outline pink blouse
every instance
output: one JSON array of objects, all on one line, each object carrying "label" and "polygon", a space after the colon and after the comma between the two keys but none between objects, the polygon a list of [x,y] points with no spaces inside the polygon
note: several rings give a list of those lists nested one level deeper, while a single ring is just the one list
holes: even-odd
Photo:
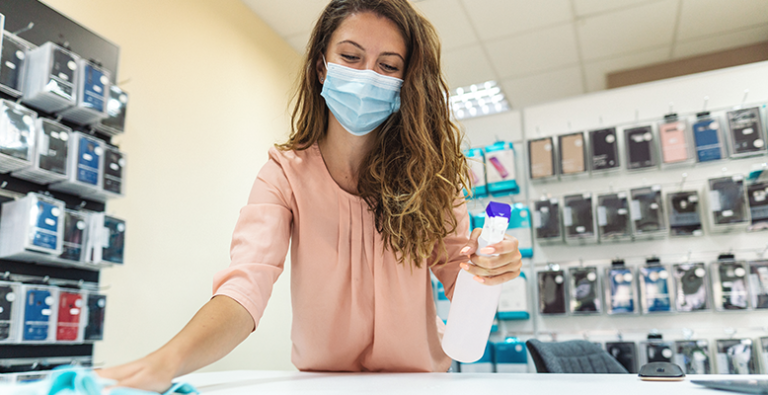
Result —
[{"label": "pink blouse", "polygon": [[[274,283],[282,271],[287,251],[291,246],[292,344],[292,362],[301,371],[356,371],[445,372],[452,361],[442,351],[440,341],[444,327],[436,314],[429,272],[430,259],[419,268],[398,264],[393,252],[385,249],[380,235],[375,229],[373,216],[362,199],[341,189],[328,172],[318,147],[314,145],[307,150],[282,152],[272,148],[269,152],[270,160],[261,170],[253,186],[247,205],[242,209],[233,234],[230,266],[214,275],[213,294],[230,296],[248,310],[257,326],[267,303]],[[433,267],[432,271],[443,284],[450,298],[460,262],[466,259],[458,251],[468,242],[469,220],[466,205],[462,204],[453,211],[459,223],[456,234],[445,239],[449,260]]]}]

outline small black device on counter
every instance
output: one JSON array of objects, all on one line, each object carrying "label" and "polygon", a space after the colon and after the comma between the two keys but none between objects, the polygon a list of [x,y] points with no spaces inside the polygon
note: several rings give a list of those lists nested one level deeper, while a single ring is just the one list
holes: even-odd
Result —
[{"label": "small black device on counter", "polygon": [[673,363],[667,362],[651,362],[641,367],[640,371],[638,375],[642,380],[653,381],[680,381],[684,379],[685,374],[679,366]]}]

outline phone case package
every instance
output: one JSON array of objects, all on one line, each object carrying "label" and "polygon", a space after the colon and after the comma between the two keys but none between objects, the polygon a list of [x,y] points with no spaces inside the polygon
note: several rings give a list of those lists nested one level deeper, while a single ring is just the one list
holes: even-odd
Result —
[{"label": "phone case package", "polygon": [[630,191],[631,199],[631,214],[634,236],[638,239],[645,239],[665,236],[668,233],[663,208],[663,203],[660,186],[656,185],[651,187],[635,188]]},{"label": "phone case package", "polygon": [[543,271],[538,273],[539,312],[542,314],[553,315],[566,313],[565,271],[561,270]]},{"label": "phone case package", "polygon": [[702,236],[703,232],[702,217],[701,219],[699,195],[697,191],[683,191],[681,192],[671,192],[667,194],[667,204],[669,216],[670,236]]},{"label": "phone case package", "polygon": [[710,310],[709,293],[708,286],[709,282],[709,278],[706,267],[704,263],[695,263],[689,264],[675,264],[672,271],[675,285],[675,304],[677,312],[705,311]]},{"label": "phone case package", "polygon": [[0,216],[0,258],[25,261],[47,261],[52,256],[58,256],[62,251],[63,217],[65,205],[62,201],[35,193],[29,193],[26,197],[13,201],[9,201],[2,204],[2,216]]},{"label": "phone case package", "polygon": [[674,362],[683,369],[685,374],[712,374],[712,369],[710,359],[709,345],[707,340],[686,340],[675,342],[675,357]]},{"label": "phone case package", "polygon": [[107,117],[98,122],[91,125],[97,130],[103,133],[111,135],[116,135],[124,133],[125,127],[127,108],[129,97],[124,91],[115,85],[110,85],[109,90],[109,98],[107,104]]},{"label": "phone case package", "polygon": [[0,281],[0,344],[5,343],[12,343],[17,341],[19,333],[23,300],[21,289],[21,284],[12,282]]},{"label": "phone case package", "polygon": [[107,117],[107,108],[109,95],[110,77],[110,72],[86,60],[81,58],[79,61],[78,69],[76,105],[65,110],[60,113],[63,118],[69,121],[82,125],[95,123]]},{"label": "phone case package", "polygon": [[22,286],[23,304],[23,329],[19,341],[26,342],[46,343],[55,341],[56,333],[58,294],[58,287],[38,285],[28,285],[26,284]]},{"label": "phone case package", "polygon": [[606,269],[605,273],[606,293],[606,304],[608,314],[638,314],[637,303],[637,296],[635,292],[634,280],[635,278],[633,270],[625,265],[623,261],[614,261],[610,267]]},{"label": "phone case package", "polygon": [[97,292],[86,292],[86,316],[84,317],[85,327],[83,336],[83,340],[87,342],[92,341],[103,340],[104,334],[104,328],[106,305],[106,296]]},{"label": "phone case package", "polygon": [[68,178],[64,181],[52,184],[48,187],[53,190],[74,194],[86,197],[93,195],[98,195],[103,188],[104,166],[104,146],[103,141],[80,132],[74,132],[70,135],[69,144],[69,159],[67,165],[67,172]]},{"label": "phone case package", "polygon": [[751,222],[748,228],[751,231],[756,231],[768,229],[768,181],[750,183],[747,187],[747,193]]},{"label": "phone case package", "polygon": [[640,268],[639,284],[641,299],[643,303],[643,313],[655,313],[670,312],[672,304],[672,296],[669,271],[665,266],[661,265],[659,259],[649,259],[644,267]]},{"label": "phone case package", "polygon": [[764,370],[768,371],[768,337],[761,337],[760,340],[760,345]]},{"label": "phone case package", "polygon": [[750,272],[749,279],[751,302],[752,307],[756,309],[768,309],[768,260],[763,260],[759,261],[754,261],[749,263]]},{"label": "phone case package", "polygon": [[558,198],[543,198],[534,203],[534,210],[532,215],[533,219],[533,225],[535,232],[536,238],[540,244],[552,244],[561,243],[563,239],[561,228],[560,213],[560,204]]},{"label": "phone case package", "polygon": [[71,129],[55,121],[44,118],[38,118],[36,125],[36,138],[32,158],[31,166],[24,169],[13,172],[13,176],[41,184],[49,184],[55,182],[62,181],[67,179],[67,167],[69,151],[69,139],[72,133]]},{"label": "phone case package", "polygon": [[81,342],[83,337],[83,327],[81,324],[82,314],[84,307],[84,296],[80,290],[60,288],[59,292],[59,296],[56,331],[56,342]]},{"label": "phone case package", "polygon": [[48,112],[57,112],[76,105],[77,101],[78,68],[79,56],[51,42],[48,42],[28,52],[25,75],[23,102]]},{"label": "phone case package", "polygon": [[519,277],[503,284],[498,307],[498,319],[503,320],[526,320],[530,318],[528,299],[528,281],[525,273],[521,272]]},{"label": "phone case package", "polygon": [[688,140],[687,125],[685,121],[678,119],[677,114],[668,114],[659,126],[659,135],[661,146],[663,164],[668,165],[675,165],[689,163],[693,162],[694,158],[691,151],[691,145]]},{"label": "phone case package", "polygon": [[759,373],[757,368],[756,359],[754,355],[753,342],[751,339],[722,339],[716,341],[717,347],[717,374],[755,374]]},{"label": "phone case package", "polygon": [[494,347],[494,362],[497,373],[528,373],[528,363],[525,343],[515,338],[508,338],[501,342],[493,343]]},{"label": "phone case package", "polygon": [[652,125],[642,126],[624,129],[627,160],[627,170],[633,170],[652,169],[658,167],[659,160],[657,159],[656,146]]},{"label": "phone case package", "polygon": [[574,176],[588,173],[587,160],[587,147],[584,132],[577,132],[564,135],[558,136],[559,156],[559,167],[561,176]]},{"label": "phone case package", "polygon": [[103,169],[101,189],[89,195],[93,199],[101,201],[106,201],[110,199],[123,197],[125,193],[124,179],[126,162],[126,155],[117,148],[113,146],[105,144],[104,147]]},{"label": "phone case package", "polygon": [[745,310],[749,308],[749,288],[748,278],[749,268],[745,262],[735,261],[731,255],[722,255],[717,262],[711,264],[711,269],[713,292],[713,296],[715,307],[718,311]]},{"label": "phone case package", "polygon": [[709,112],[702,112],[697,114],[695,123],[693,125],[693,133],[696,152],[696,158],[698,162],[708,162],[723,159],[726,155],[724,140],[722,136],[722,130],[720,122],[715,118],[711,116]]},{"label": "phone case package", "polygon": [[0,91],[14,97],[21,97],[23,93],[24,73],[27,55],[32,45],[24,40],[8,32],[2,31],[2,46],[0,56]]},{"label": "phone case package", "polygon": [[554,142],[552,137],[547,137],[528,141],[529,162],[530,176],[531,180],[538,180],[552,178],[557,175],[557,169],[555,165],[555,158],[556,156]]},{"label": "phone case package", "polygon": [[594,226],[594,215],[592,201],[592,195],[589,193],[582,194],[570,195],[564,197],[563,220],[566,241],[572,243],[590,243],[598,241]]},{"label": "phone case package", "polygon": [[528,207],[520,203],[513,204],[507,231],[506,234],[517,239],[518,241],[518,248],[523,258],[529,258],[533,257],[533,243],[531,229],[531,216]]},{"label": "phone case package", "polygon": [[641,355],[641,366],[642,366],[648,363],[657,362],[673,362],[674,356],[674,343],[662,340],[660,335],[655,335],[659,337],[654,338],[653,335],[649,335],[649,340],[641,343],[641,347],[644,351]]},{"label": "phone case package", "polygon": [[625,241],[631,239],[631,228],[628,199],[626,192],[611,193],[597,196],[597,221],[599,238],[601,242],[610,241]]},{"label": "phone case package", "polygon": [[590,136],[591,158],[591,171],[603,171],[614,170],[620,168],[619,153],[616,128],[608,128],[606,129],[596,130],[588,132]]},{"label": "phone case package", "polygon": [[0,100],[0,173],[6,173],[22,169],[31,166],[33,158],[35,135],[35,123],[37,119],[37,114],[33,111],[13,102],[5,100]]},{"label": "phone case package", "polygon": [[85,262],[95,265],[101,265],[124,264],[125,235],[126,227],[125,221],[102,213],[92,213],[88,222],[88,238],[86,239],[85,258]]},{"label": "phone case package", "polygon": [[488,195],[485,172],[485,166],[486,166],[483,154],[483,150],[478,148],[474,148],[465,151],[464,153],[467,158],[472,185],[472,198],[482,198]]},{"label": "phone case package", "polygon": [[763,124],[759,107],[751,107],[753,108],[740,109],[727,112],[726,116],[728,121],[730,145],[731,147],[731,157],[734,158],[758,155],[766,153],[766,147],[764,133]]},{"label": "phone case package", "polygon": [[600,283],[598,279],[598,271],[596,267],[574,267],[569,268],[570,308],[570,312],[576,314],[600,314],[602,311]]},{"label": "phone case package", "polygon": [[605,342],[605,350],[611,355],[630,373],[638,373],[637,362],[637,355],[636,344],[633,342],[628,342],[621,341],[617,342]]},{"label": "phone case package", "polygon": [[64,213],[64,224],[62,248],[62,252],[55,260],[62,263],[75,265],[79,265],[84,259],[85,244],[88,234],[88,228],[90,219],[90,215],[86,212],[66,209]]},{"label": "phone case package", "polygon": [[516,178],[515,153],[514,148],[512,143],[504,142],[499,142],[485,147],[486,169],[486,179],[489,194],[495,196],[503,196],[519,193],[519,187]]},{"label": "phone case package", "polygon": [[739,175],[735,175],[737,176],[708,179],[708,204],[709,206],[708,215],[711,226],[712,232],[725,232],[743,229],[749,225],[750,218],[743,176]]}]

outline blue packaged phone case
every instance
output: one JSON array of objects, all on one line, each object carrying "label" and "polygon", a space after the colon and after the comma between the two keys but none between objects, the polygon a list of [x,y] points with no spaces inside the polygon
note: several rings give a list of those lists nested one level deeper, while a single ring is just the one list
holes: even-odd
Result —
[{"label": "blue packaged phone case", "polygon": [[631,269],[621,266],[606,269],[606,278],[608,285],[608,314],[632,314],[636,313],[634,291],[634,276]]},{"label": "blue packaged phone case", "polygon": [[82,99],[82,106],[100,112],[105,112],[106,90],[107,77],[104,72],[96,68],[90,64],[85,64],[84,75],[85,79],[83,87],[84,96]]},{"label": "blue packaged phone case", "polygon": [[100,160],[101,152],[100,142],[94,139],[81,135],[80,138],[78,151],[77,170],[77,180],[84,183],[90,184],[94,186],[98,185]]},{"label": "blue packaged phone case", "polygon": [[640,268],[641,282],[641,291],[643,298],[644,312],[652,313],[653,312],[667,312],[671,311],[671,300],[669,282],[669,271],[663,266],[654,264]]},{"label": "blue packaged phone case", "polygon": [[32,288],[25,291],[25,300],[23,334],[23,341],[44,341],[48,339],[51,322],[51,316],[53,304],[53,295],[51,291],[40,288]]},{"label": "blue packaged phone case", "polygon": [[711,117],[706,112],[697,114],[697,120],[693,125],[694,139],[696,148],[697,158],[698,162],[705,162],[723,159],[722,141],[720,135],[720,124],[715,119]]}]

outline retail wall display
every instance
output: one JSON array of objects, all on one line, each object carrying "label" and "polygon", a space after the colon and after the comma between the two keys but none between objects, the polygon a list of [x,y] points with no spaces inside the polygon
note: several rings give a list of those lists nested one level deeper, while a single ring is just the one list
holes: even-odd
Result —
[{"label": "retail wall display", "polygon": [[587,155],[586,151],[587,147],[583,131],[559,136],[558,138],[559,154],[559,165],[560,173],[564,176],[569,176],[573,175],[584,174],[588,171],[586,159]]},{"label": "retail wall display", "polygon": [[24,342],[51,342],[55,340],[57,311],[56,307],[58,302],[58,289],[54,287],[38,285],[22,285],[22,291],[24,308],[23,321],[23,329],[19,341]]},{"label": "retail wall display", "polygon": [[693,133],[696,150],[696,158],[698,162],[707,162],[719,160],[725,157],[726,148],[723,137],[721,124],[717,118],[712,116],[709,112],[705,111],[696,114],[696,119],[693,125]]},{"label": "retail wall display", "polygon": [[748,230],[753,231],[765,230],[768,229],[768,171],[762,170],[758,170],[750,173],[747,179],[747,195],[751,220]]},{"label": "retail wall display", "polygon": [[650,125],[634,127],[624,129],[627,163],[627,170],[633,170],[652,169],[658,166],[658,162],[656,150],[656,143],[654,138],[653,127]]},{"label": "retail wall display", "polygon": [[0,258],[27,261],[36,261],[43,260],[50,256],[58,256],[62,253],[63,218],[65,203],[59,200],[31,192],[26,197],[13,201],[9,201],[2,204],[2,216],[0,216]]},{"label": "retail wall display", "polygon": [[739,109],[727,112],[726,116],[728,121],[730,142],[731,142],[731,157],[742,157],[763,154],[766,152],[765,136],[759,107],[753,107],[751,108]]},{"label": "retail wall display", "polygon": [[750,222],[748,205],[743,175],[736,175],[736,176],[715,178],[708,180],[708,189],[709,197],[708,201],[709,207],[708,214],[712,231],[717,232],[723,232],[746,228]]},{"label": "retail wall display", "polygon": [[757,374],[759,371],[756,362],[755,350],[752,339],[722,339],[716,341],[717,347],[717,354],[716,365],[718,374]]},{"label": "retail wall display", "polygon": [[504,283],[499,301],[498,311],[497,315],[499,320],[526,320],[530,318],[528,299],[528,280],[525,273],[521,273],[519,277],[511,281]]},{"label": "retail wall display", "polygon": [[0,344],[10,342],[14,342],[18,338],[19,324],[21,319],[19,316],[22,310],[22,305],[24,301],[21,290],[21,284],[12,282],[0,281]]},{"label": "retail wall display", "polygon": [[680,192],[671,192],[667,194],[667,204],[669,216],[670,236],[700,236],[704,234],[702,224],[699,195],[698,191],[684,191]]},{"label": "retail wall display", "polygon": [[633,231],[636,238],[647,238],[662,237],[667,234],[667,229],[663,207],[663,203],[660,185],[655,186],[631,189],[630,193],[631,197],[631,211]]},{"label": "retail wall display", "polygon": [[530,177],[533,180],[555,177],[557,174],[557,169],[555,165],[555,159],[556,155],[554,143],[552,137],[543,138],[529,141],[528,142]]},{"label": "retail wall display", "polygon": [[103,164],[104,148],[104,143],[98,139],[80,132],[74,132],[70,137],[68,149],[70,153],[67,168],[67,172],[68,176],[67,180],[50,185],[50,189],[74,194],[84,196],[98,195],[103,187],[103,180],[104,168]]},{"label": "retail wall display", "polygon": [[639,284],[643,313],[657,313],[670,312],[672,304],[672,295],[670,283],[670,275],[669,271],[665,266],[661,265],[660,260],[656,258],[651,258],[646,261],[646,265],[640,268]]},{"label": "retail wall display", "polygon": [[597,196],[597,219],[599,239],[602,242],[614,240],[615,241],[630,240],[632,233],[630,220],[629,205],[626,192],[613,193],[600,195]]},{"label": "retail wall display", "polygon": [[750,267],[749,282],[750,286],[751,302],[752,307],[756,309],[768,309],[768,260],[761,260],[757,261],[749,262]]},{"label": "retail wall display", "polygon": [[24,73],[25,78],[23,101],[28,104],[48,112],[54,113],[76,105],[77,101],[77,86],[79,82],[79,72],[78,72],[80,57],[56,44],[49,42],[28,51],[26,66]]},{"label": "retail wall display", "polygon": [[512,143],[501,141],[485,147],[486,175],[487,186],[489,194],[496,196],[502,196],[519,193],[519,186],[516,179],[515,151]]},{"label": "retail wall display", "polygon": [[29,43],[10,33],[3,31],[2,42],[2,51],[0,54],[0,91],[14,97],[19,97],[22,95],[23,83],[23,72],[24,72],[27,54],[31,47]]},{"label": "retail wall display", "polygon": [[675,287],[675,304],[677,312],[685,312],[710,310],[710,300],[708,288],[709,278],[706,267],[704,263],[694,263],[690,264],[677,264],[673,266],[672,271]]},{"label": "retail wall display", "polygon": [[109,90],[109,98],[107,104],[107,117],[103,119],[98,123],[91,125],[98,131],[111,135],[116,135],[124,133],[127,108],[129,97],[127,93],[115,85],[110,85]]},{"label": "retail wall display", "polygon": [[636,308],[637,304],[637,295],[635,291],[635,277],[633,269],[626,266],[623,260],[615,260],[605,272],[607,310],[608,314],[636,314],[640,311]]},{"label": "retail wall display", "polygon": [[611,355],[630,373],[638,373],[637,362],[637,355],[636,344],[633,342],[624,342],[620,341],[618,342],[606,342],[605,347],[606,351]]},{"label": "retail wall display", "polygon": [[60,113],[63,118],[81,125],[89,124],[97,122],[107,117],[107,103],[109,95],[110,80],[108,71],[89,61],[83,58],[79,59],[77,84],[76,105],[65,110]]},{"label": "retail wall display", "polygon": [[710,360],[710,355],[709,344],[707,340],[686,340],[675,342],[675,354],[674,363],[681,367],[686,374],[712,374],[712,364]]},{"label": "retail wall display", "polygon": [[736,261],[733,255],[725,254],[719,257],[717,262],[712,263],[713,298],[715,306],[719,311],[730,310],[745,310],[749,308],[749,286],[748,282],[749,266],[744,262]]},{"label": "retail wall display", "polygon": [[71,341],[72,342],[82,341],[81,318],[84,305],[83,296],[80,290],[62,288],[59,291],[59,297],[56,332],[56,341],[61,342]]},{"label": "retail wall display", "polygon": [[565,236],[566,242],[573,243],[589,243],[597,241],[597,234],[594,227],[594,213],[591,193],[585,193],[581,194],[569,195],[563,198],[563,224],[565,231]]},{"label": "retail wall display", "polygon": [[686,121],[678,118],[677,114],[669,114],[664,117],[664,121],[659,126],[659,133],[662,150],[662,159],[664,164],[671,164],[690,163],[693,159],[691,153]]},{"label": "retail wall display", "polygon": [[550,270],[537,273],[538,277],[539,312],[542,314],[566,314],[566,308],[565,271],[553,268]]},{"label": "retail wall display", "polygon": [[486,181],[485,161],[484,158],[483,150],[479,148],[474,148],[464,151],[464,153],[468,160],[469,169],[472,180],[472,198],[483,198],[488,195],[488,191]]},{"label": "retail wall display", "polygon": [[4,100],[0,100],[0,173],[7,173],[31,166],[33,153],[35,133],[35,123],[38,115],[33,111],[25,107],[10,101]]},{"label": "retail wall display", "polygon": [[598,269],[595,267],[569,267],[570,311],[573,314],[598,314],[602,312],[601,294],[600,283],[598,279]]},{"label": "retail wall display", "polygon": [[32,157],[32,161],[29,167],[13,172],[13,176],[41,184],[48,184],[67,179],[67,167],[69,151],[69,146],[68,142],[72,132],[70,128],[52,120],[38,117],[34,134],[35,138],[35,142]]},{"label": "retail wall display", "polygon": [[533,218],[533,226],[535,230],[535,235],[538,242],[544,244],[561,243],[563,239],[561,228],[560,211],[560,206],[559,199],[555,198],[543,197],[534,203],[534,209],[532,214]]},{"label": "retail wall display", "polygon": [[621,166],[619,154],[617,134],[615,128],[605,128],[607,129],[594,130],[589,132],[591,164],[590,169],[595,172],[617,169]]}]

